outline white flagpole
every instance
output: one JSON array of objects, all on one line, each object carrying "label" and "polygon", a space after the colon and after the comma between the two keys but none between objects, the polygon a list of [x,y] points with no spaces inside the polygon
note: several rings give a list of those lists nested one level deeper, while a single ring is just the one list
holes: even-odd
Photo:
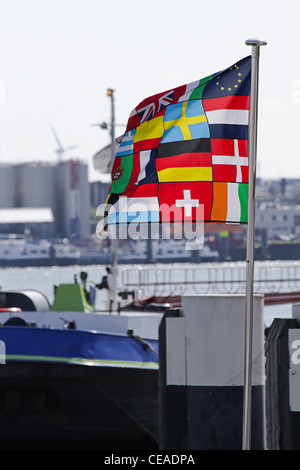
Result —
[{"label": "white flagpole", "polygon": [[251,444],[251,428],[252,406],[252,347],[253,325],[253,291],[254,269],[254,251],[255,229],[255,192],[257,137],[257,119],[258,97],[259,56],[260,46],[268,44],[264,41],[253,39],[245,40],[246,45],[252,46],[251,67],[251,87],[250,106],[249,127],[248,144],[249,172],[248,215],[247,238],[246,280],[246,301],[245,324],[244,377],[243,427],[243,450],[250,450]]}]

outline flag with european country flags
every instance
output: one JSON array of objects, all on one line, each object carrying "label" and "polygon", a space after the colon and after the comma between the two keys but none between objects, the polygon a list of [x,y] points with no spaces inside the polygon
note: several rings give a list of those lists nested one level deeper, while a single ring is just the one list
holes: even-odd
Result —
[{"label": "flag with european country flags", "polygon": [[[111,185],[107,199],[104,221],[104,231],[111,224],[127,224],[133,221],[144,223],[158,223],[182,221],[195,222],[214,222],[247,224],[248,190],[248,126],[251,73],[251,55],[222,71],[185,85],[154,95],[144,100],[131,112],[124,135],[119,140],[119,147],[114,160],[111,176]],[[203,206],[202,212],[196,209]]]}]

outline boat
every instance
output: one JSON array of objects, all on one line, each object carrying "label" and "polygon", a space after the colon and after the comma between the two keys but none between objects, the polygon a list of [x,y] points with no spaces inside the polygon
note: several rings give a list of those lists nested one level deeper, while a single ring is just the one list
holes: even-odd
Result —
[{"label": "boat", "polygon": [[[110,262],[110,246],[99,243],[92,239],[83,243],[76,242],[65,238],[58,240],[35,240],[13,234],[8,237],[0,239],[0,262],[2,267],[50,266],[56,265],[59,266],[100,264],[105,265]],[[171,240],[151,240],[151,244],[148,240],[120,240],[118,244],[118,264],[125,264],[149,263],[158,262],[165,263],[178,262],[192,262],[219,261],[219,252],[211,249],[207,243],[203,245],[199,245],[194,241],[190,241],[170,239]]]},{"label": "boat", "polygon": [[5,363],[0,361],[0,449],[137,449],[158,448],[158,330],[163,311],[144,312],[125,310],[110,313],[96,311],[94,306],[96,285],[87,290],[86,273],[82,271],[79,281],[75,275],[73,283],[56,285],[54,301],[51,306],[43,294],[37,291],[0,291],[0,345],[5,347]]},{"label": "boat", "polygon": [[27,266],[44,266],[49,264],[51,257],[51,243],[46,240],[28,240],[23,237],[18,237],[12,233],[9,237],[0,239],[0,262],[2,267]]},{"label": "boat", "polygon": [[219,261],[219,252],[210,248],[207,244],[199,243],[196,241],[175,240],[152,240],[152,251],[153,259],[158,262],[165,262],[167,263],[178,262]]}]

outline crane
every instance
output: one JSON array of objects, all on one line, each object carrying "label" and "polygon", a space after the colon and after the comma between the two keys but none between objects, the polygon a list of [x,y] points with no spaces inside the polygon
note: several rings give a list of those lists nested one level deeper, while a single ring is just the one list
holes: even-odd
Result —
[{"label": "crane", "polygon": [[59,162],[61,162],[63,159],[64,154],[69,150],[77,148],[79,146],[74,145],[64,148],[62,145],[60,140],[54,128],[50,122],[49,125],[49,126],[53,134],[55,139],[58,146],[58,147],[55,151],[57,155],[58,161]]}]

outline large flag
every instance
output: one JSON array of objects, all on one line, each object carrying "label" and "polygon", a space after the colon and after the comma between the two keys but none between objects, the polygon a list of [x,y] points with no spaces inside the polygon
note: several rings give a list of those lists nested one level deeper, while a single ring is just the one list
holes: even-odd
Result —
[{"label": "large flag", "polygon": [[218,222],[247,224],[248,186],[248,125],[251,72],[251,55],[239,61],[231,67],[200,80],[150,97],[141,102],[131,113],[113,165],[111,177],[112,181],[107,200],[104,222],[104,231],[111,224],[129,224],[134,221],[142,223],[187,222]]}]

